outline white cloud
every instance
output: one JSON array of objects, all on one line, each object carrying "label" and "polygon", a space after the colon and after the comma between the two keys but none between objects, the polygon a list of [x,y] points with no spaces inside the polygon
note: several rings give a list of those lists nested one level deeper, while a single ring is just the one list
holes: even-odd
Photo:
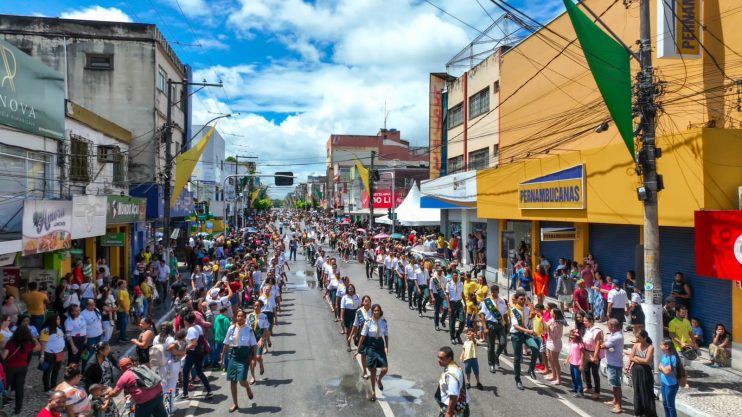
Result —
[{"label": "white cloud", "polygon": [[[445,71],[446,62],[468,44],[478,33],[427,4],[416,0],[317,0],[312,2],[299,0],[239,0],[239,7],[228,14],[227,25],[236,35],[252,40],[256,36],[278,41],[298,55],[258,65],[218,66],[197,71],[193,79],[212,79],[216,76],[224,81],[224,91],[199,94],[194,103],[194,122],[204,122],[214,117],[210,112],[242,112],[240,116],[219,121],[220,130],[245,136],[227,136],[227,154],[255,153],[261,156],[257,164],[292,164],[284,167],[264,167],[259,170],[266,173],[291,169],[303,179],[307,174],[324,174],[325,144],[331,134],[375,134],[383,124],[385,102],[389,111],[388,127],[400,129],[403,137],[416,145],[426,145],[428,137],[428,73]],[[445,10],[476,27],[485,28],[493,22],[474,1],[434,0]],[[496,19],[501,13],[489,1],[481,2]],[[282,113],[290,116],[276,120],[259,114],[269,112]],[[529,6],[542,9],[547,0],[529,0]],[[315,165],[301,165],[309,162],[321,162]]]},{"label": "white cloud", "polygon": [[181,10],[188,17],[194,17],[205,16],[215,12],[211,9],[205,0],[165,0],[169,5],[177,10]]},{"label": "white cloud", "polygon": [[203,51],[216,50],[229,50],[230,48],[229,44],[226,43],[221,40],[212,38],[200,38],[193,41],[192,40],[192,44],[196,45],[200,45],[200,49]]},{"label": "white cloud", "polygon": [[131,22],[134,20],[120,9],[113,7],[106,8],[99,5],[95,5],[87,8],[66,11],[61,13],[59,17],[66,19],[91,20],[99,21],[122,22]]}]

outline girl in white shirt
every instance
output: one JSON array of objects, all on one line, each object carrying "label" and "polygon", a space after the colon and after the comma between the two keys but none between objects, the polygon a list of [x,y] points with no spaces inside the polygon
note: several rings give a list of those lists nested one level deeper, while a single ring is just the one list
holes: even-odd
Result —
[{"label": "girl in white shirt", "polygon": [[[352,328],[356,312],[360,305],[360,298],[356,293],[355,286],[349,283],[349,278],[344,276],[343,280],[347,285],[347,289],[341,300],[339,302],[341,322],[341,334],[349,334]],[[347,343],[347,349],[350,353],[350,341],[348,338]]]}]

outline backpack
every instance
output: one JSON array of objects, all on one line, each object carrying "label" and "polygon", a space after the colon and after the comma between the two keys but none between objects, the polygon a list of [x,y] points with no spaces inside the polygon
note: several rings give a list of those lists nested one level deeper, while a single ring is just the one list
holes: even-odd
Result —
[{"label": "backpack", "polygon": [[149,350],[149,365],[154,368],[163,366],[167,364],[167,360],[166,360],[164,344],[160,343],[153,343]]},{"label": "backpack", "polygon": [[151,389],[161,384],[162,379],[155,371],[144,365],[140,365],[129,369],[134,374],[137,386],[147,389]]}]

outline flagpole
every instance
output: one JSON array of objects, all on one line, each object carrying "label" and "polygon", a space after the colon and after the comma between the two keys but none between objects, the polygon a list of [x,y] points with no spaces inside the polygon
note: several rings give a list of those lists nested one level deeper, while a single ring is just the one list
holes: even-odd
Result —
[{"label": "flagpole", "polygon": [[[658,216],[658,193],[662,188],[661,176],[657,174],[656,158],[661,155],[655,144],[656,117],[655,88],[652,60],[650,0],[640,0],[640,56],[641,70],[638,77],[637,100],[641,116],[641,148],[637,154],[637,169],[643,176],[643,185],[637,190],[639,198],[644,202],[644,258],[645,298],[642,307],[645,314],[647,331],[657,347],[663,336],[662,311],[662,285],[660,271],[660,250]],[[658,365],[662,354],[660,349],[655,349],[654,358],[654,369],[658,369]],[[655,375],[655,382],[658,382],[659,375]]]}]

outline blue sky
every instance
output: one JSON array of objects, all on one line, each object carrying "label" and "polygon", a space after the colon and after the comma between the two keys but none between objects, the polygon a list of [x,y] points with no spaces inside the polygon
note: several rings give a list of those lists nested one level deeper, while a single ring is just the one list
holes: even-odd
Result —
[{"label": "blue sky", "polygon": [[[387,126],[401,130],[402,136],[418,146],[427,144],[428,102],[428,73],[445,71],[445,63],[468,44],[478,33],[422,0],[48,0],[4,0],[0,5],[0,13],[132,22],[156,24],[172,45],[182,61],[193,66],[196,80],[223,81],[225,88],[204,90],[195,97],[194,122],[205,122],[219,112],[239,112],[241,116],[221,121],[219,127],[227,142],[227,154],[259,154],[262,173],[292,169],[302,176],[324,173],[325,142],[331,133],[375,134],[383,124],[385,104],[389,114]],[[478,29],[485,29],[493,22],[483,8],[495,19],[503,13],[489,0],[429,0],[439,7]],[[509,0],[511,4],[543,22],[563,11],[562,0]],[[276,189],[277,196],[287,190]]]}]

